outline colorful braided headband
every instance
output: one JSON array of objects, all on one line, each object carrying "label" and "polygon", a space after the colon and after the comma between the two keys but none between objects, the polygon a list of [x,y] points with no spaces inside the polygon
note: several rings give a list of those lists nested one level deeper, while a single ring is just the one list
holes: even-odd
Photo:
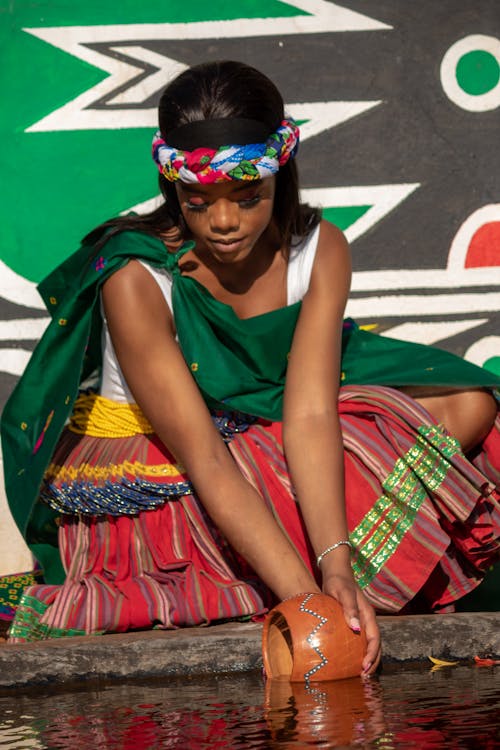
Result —
[{"label": "colorful braided headband", "polygon": [[[154,136],[152,146],[153,159],[157,163],[160,173],[171,182],[179,180],[188,183],[196,183],[208,184],[222,182],[229,180],[258,180],[273,175],[291,158],[296,154],[299,141],[299,128],[292,119],[284,119],[275,132],[268,136],[264,143],[248,143],[244,145],[223,145],[216,148],[201,147],[190,151],[167,145],[158,130]],[[181,132],[181,128],[173,133]]]}]

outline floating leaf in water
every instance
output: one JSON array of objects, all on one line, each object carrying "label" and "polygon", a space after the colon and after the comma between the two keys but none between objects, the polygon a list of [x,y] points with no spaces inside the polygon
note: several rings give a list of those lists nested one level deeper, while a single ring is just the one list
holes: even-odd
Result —
[{"label": "floating leaf in water", "polygon": [[496,660],[491,658],[483,658],[476,656],[474,656],[474,661],[477,666],[491,666],[500,665],[500,660]]},{"label": "floating leaf in water", "polygon": [[436,657],[429,656],[430,661],[436,666],[441,667],[447,666],[451,666],[455,665],[459,663],[458,661],[448,661],[435,658]]}]

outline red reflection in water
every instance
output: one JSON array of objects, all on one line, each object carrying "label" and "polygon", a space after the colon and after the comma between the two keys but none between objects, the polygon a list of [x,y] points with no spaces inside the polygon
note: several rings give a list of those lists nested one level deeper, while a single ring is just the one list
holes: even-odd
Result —
[{"label": "red reflection in water", "polygon": [[16,694],[0,698],[0,745],[3,750],[17,750],[22,747],[39,750],[154,750],[164,747],[179,750],[239,750],[302,750],[307,747],[382,747],[386,750],[448,748],[459,750],[493,750],[500,747],[499,723],[500,701],[499,667],[452,667],[433,672],[407,671],[364,680],[360,678],[330,682],[306,684],[272,680],[264,684],[258,675],[226,676],[202,680],[170,680],[165,683],[120,685],[69,692],[42,690],[32,695]]}]

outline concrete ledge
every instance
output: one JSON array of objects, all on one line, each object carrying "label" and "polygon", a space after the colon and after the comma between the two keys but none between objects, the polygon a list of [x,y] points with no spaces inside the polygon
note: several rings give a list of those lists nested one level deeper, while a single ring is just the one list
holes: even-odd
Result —
[{"label": "concrete ledge", "polygon": [[[89,637],[75,637],[49,640],[27,644],[0,645],[0,687],[5,688],[41,684],[100,679],[122,679],[251,671],[262,668],[261,649],[261,625],[250,623],[229,623],[205,628],[189,628],[173,631],[152,631]],[[383,644],[383,663],[413,662],[425,659],[429,656],[467,660],[477,655],[500,657],[500,613],[464,613],[447,615],[387,616],[379,618]]]}]

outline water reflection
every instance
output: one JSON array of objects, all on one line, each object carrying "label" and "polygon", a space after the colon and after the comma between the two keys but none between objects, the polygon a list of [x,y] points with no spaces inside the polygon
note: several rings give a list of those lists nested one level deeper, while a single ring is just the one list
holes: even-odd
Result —
[{"label": "water reflection", "polygon": [[377,680],[363,680],[358,677],[339,681],[310,683],[309,685],[276,680],[269,681],[265,686],[265,716],[270,733],[270,738],[276,746],[281,748],[315,745],[325,747],[336,747],[354,745],[366,746],[375,739],[384,735],[386,729],[383,714],[382,690]]},{"label": "water reflection", "polygon": [[500,747],[498,720],[500,705],[500,687],[497,668],[452,667],[435,672],[414,670],[390,674],[364,681],[357,679],[306,685],[275,681],[264,684],[259,674],[252,674],[125,684],[58,691],[42,689],[0,695],[0,750],[84,750],[156,750],[160,748],[197,749],[241,748],[250,749],[355,748],[382,748],[386,750],[413,748],[493,749]]}]

